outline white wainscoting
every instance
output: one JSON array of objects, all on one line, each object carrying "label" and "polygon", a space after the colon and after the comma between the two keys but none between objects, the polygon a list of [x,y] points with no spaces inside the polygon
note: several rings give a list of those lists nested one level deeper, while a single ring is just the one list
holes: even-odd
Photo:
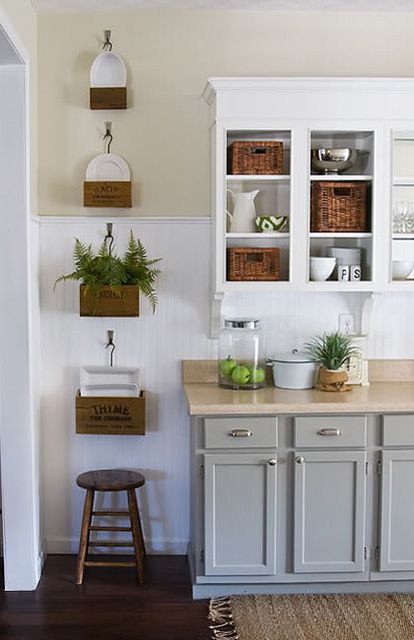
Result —
[{"label": "white wainscoting", "polygon": [[[115,220],[114,231],[118,251],[125,249],[130,228],[141,238],[152,257],[162,256],[162,274],[159,280],[159,307],[154,317],[145,298],[141,301],[142,315],[137,319],[80,318],[78,314],[78,286],[74,283],[59,284],[55,292],[52,287],[57,276],[72,271],[73,237],[98,245],[105,235],[105,220],[101,218],[40,218],[40,286],[42,365],[42,499],[46,548],[49,553],[76,553],[83,505],[83,491],[75,485],[76,476],[83,471],[96,468],[136,468],[142,470],[148,482],[140,492],[144,528],[151,552],[185,553],[188,536],[188,484],[189,423],[181,387],[181,360],[187,358],[215,358],[217,342],[209,339],[209,243],[210,225],[208,218],[123,218]],[[80,366],[106,364],[108,355],[105,351],[106,329],[115,329],[115,361],[117,365],[135,365],[141,367],[143,384],[148,393],[147,434],[143,437],[76,435],[74,407]],[[224,315],[256,315],[263,319],[269,353],[289,349],[302,343],[304,339],[328,329],[336,328],[339,313],[350,312],[359,317],[364,299],[363,294],[282,294],[229,295],[223,306]],[[414,297],[407,294],[384,294],[375,302],[370,341],[370,357],[414,357]],[[120,495],[113,494],[111,505],[120,506]]]}]

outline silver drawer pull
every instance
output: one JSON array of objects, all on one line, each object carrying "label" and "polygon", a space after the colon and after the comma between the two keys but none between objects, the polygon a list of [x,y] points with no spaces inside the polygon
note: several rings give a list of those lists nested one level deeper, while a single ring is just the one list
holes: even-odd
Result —
[{"label": "silver drawer pull", "polygon": [[271,466],[275,466],[277,461],[275,460],[277,459],[270,459],[269,458],[268,463]]},{"label": "silver drawer pull", "polygon": [[297,456],[295,459],[296,463],[299,464],[303,464],[305,462],[305,458],[302,456]]},{"label": "silver drawer pull", "polygon": [[337,428],[324,428],[316,432],[319,434],[317,435],[326,436],[341,436],[343,432],[342,431],[341,429]]},{"label": "silver drawer pull", "polygon": [[233,429],[229,434],[230,436],[235,437],[251,437],[253,434],[251,430],[247,429]]}]

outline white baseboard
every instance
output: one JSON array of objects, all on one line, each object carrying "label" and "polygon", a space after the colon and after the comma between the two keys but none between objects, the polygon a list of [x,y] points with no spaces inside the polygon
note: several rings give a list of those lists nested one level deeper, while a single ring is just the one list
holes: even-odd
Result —
[{"label": "white baseboard", "polygon": [[37,563],[37,571],[39,578],[40,579],[46,559],[47,554],[46,551],[46,541],[42,539],[41,543],[38,556]]},{"label": "white baseboard", "polygon": [[[188,539],[162,538],[146,539],[146,546],[148,554],[182,555],[186,555]],[[51,538],[46,541],[46,550],[47,554],[77,554],[79,547],[79,538]],[[110,548],[100,548],[95,552],[101,555],[117,553],[131,553],[131,551],[119,549],[115,550]]]}]

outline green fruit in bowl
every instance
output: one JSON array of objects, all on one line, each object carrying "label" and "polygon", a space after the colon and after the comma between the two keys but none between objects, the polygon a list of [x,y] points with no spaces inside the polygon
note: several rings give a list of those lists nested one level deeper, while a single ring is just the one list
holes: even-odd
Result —
[{"label": "green fruit in bowl", "polygon": [[229,356],[229,357],[225,359],[220,361],[219,369],[221,374],[226,377],[231,377],[233,371],[237,366],[238,362],[233,359]]},{"label": "green fruit in bowl", "polygon": [[237,365],[233,370],[231,374],[231,378],[235,384],[240,385],[247,384],[250,380],[251,372],[246,366],[242,365]]},{"label": "green fruit in bowl", "polygon": [[263,383],[265,380],[265,370],[260,367],[256,367],[258,368],[253,368],[251,369],[251,373],[250,382],[256,384]]}]

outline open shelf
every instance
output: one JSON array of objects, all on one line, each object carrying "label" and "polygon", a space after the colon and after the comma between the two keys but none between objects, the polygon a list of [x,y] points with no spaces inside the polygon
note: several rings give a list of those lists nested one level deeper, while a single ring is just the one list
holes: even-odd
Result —
[{"label": "open shelf", "polygon": [[414,186],[414,177],[395,177],[393,181],[393,185],[396,186]]},{"label": "open shelf", "polygon": [[268,232],[246,233],[234,233],[228,232],[226,234],[226,238],[230,239],[234,238],[254,240],[267,239],[285,239],[289,237],[289,232]]},{"label": "open shelf", "polygon": [[324,181],[328,182],[333,181],[343,182],[352,181],[370,181],[374,180],[372,175],[339,174],[310,174],[310,181]]},{"label": "open shelf", "polygon": [[372,237],[372,232],[363,232],[359,233],[353,232],[329,232],[331,233],[325,232],[312,232],[309,234],[310,238],[318,238],[323,239],[321,238],[334,239],[351,239],[368,238]]},{"label": "open shelf", "polygon": [[255,175],[239,174],[230,174],[226,175],[227,182],[288,182],[290,179],[290,175],[287,174],[269,175],[253,174]]}]

